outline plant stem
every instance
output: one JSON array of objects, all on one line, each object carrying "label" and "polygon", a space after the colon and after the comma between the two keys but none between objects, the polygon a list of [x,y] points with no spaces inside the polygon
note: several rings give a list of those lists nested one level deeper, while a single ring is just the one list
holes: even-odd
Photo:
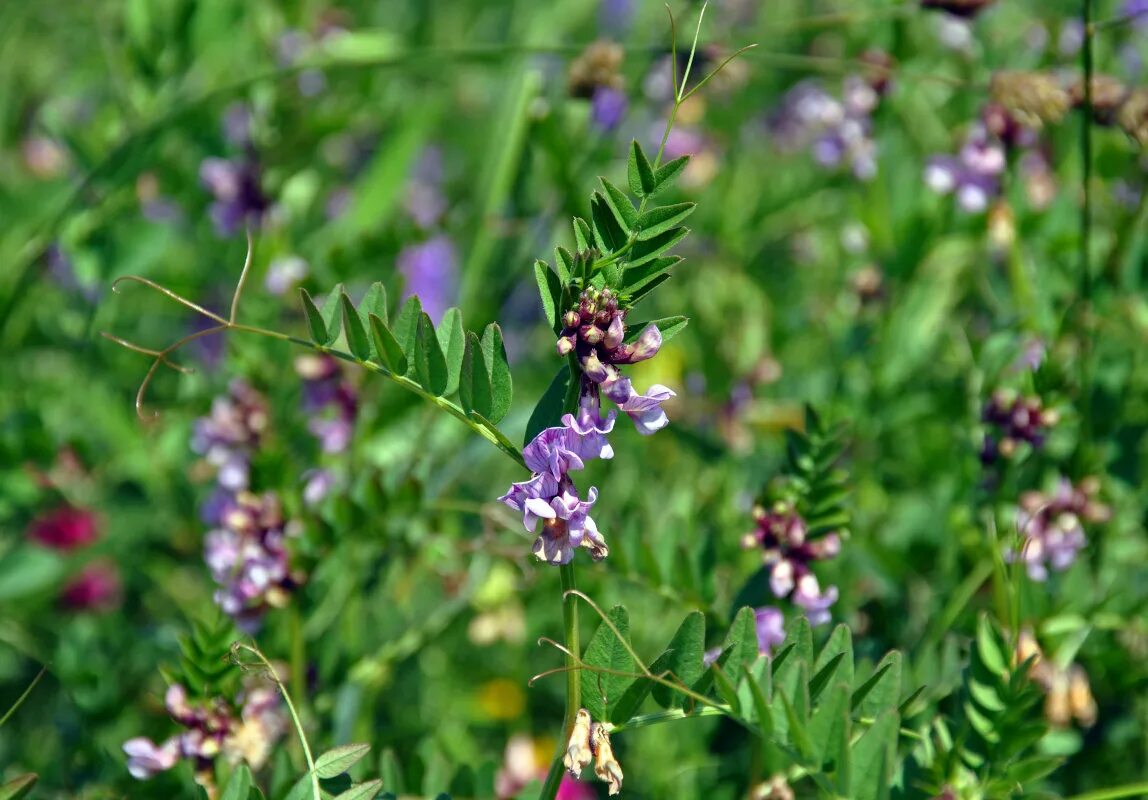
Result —
[{"label": "plant stem", "polygon": [[268,674],[277,686],[286,704],[305,756],[312,789],[313,800],[323,800],[314,761],[301,721],[285,685],[272,664],[258,648],[240,642],[233,646],[253,654],[267,670]]},{"label": "plant stem", "polygon": [[542,791],[539,796],[540,800],[553,800],[560,786],[564,770],[563,757],[566,751],[566,744],[574,724],[576,714],[581,707],[581,674],[577,667],[580,657],[580,644],[579,640],[577,598],[566,593],[576,590],[573,564],[560,565],[561,584],[563,595],[563,616],[565,632],[565,642],[567,650],[567,688],[566,707],[562,733],[559,739],[555,757],[548,774]]},{"label": "plant stem", "polygon": [[46,673],[48,667],[44,666],[21,695],[3,716],[0,720],[0,727],[2,727],[8,720],[20,707],[26,700]]}]

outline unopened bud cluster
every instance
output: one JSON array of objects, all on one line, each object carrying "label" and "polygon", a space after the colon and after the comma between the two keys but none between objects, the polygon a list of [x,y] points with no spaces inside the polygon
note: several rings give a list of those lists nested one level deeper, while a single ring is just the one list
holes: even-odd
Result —
[{"label": "unopened bud cluster", "polygon": [[575,778],[580,777],[582,771],[593,761],[595,774],[601,780],[608,784],[608,793],[611,797],[620,793],[623,779],[623,772],[612,750],[608,731],[602,723],[592,721],[590,713],[585,709],[580,709],[577,713],[572,731],[563,760],[564,765]]},{"label": "unopened bud cluster", "polygon": [[627,327],[624,320],[626,312],[620,308],[617,296],[612,290],[590,288],[580,294],[578,306],[566,312],[562,317],[563,329],[557,343],[557,352],[563,356],[575,351],[584,367],[595,360],[600,364],[628,364],[647,359],[656,354],[658,347],[651,342],[624,343]]},{"label": "unopened bud cluster", "polygon": [[1000,458],[1011,458],[1022,441],[1037,449],[1042,447],[1049,428],[1053,427],[1059,420],[1059,415],[1055,410],[1045,408],[1039,397],[1022,397],[1010,391],[1000,390],[993,394],[983,409],[982,419],[991,429],[986,433],[980,459],[986,466],[994,463]]},{"label": "unopened bud cluster", "polygon": [[780,598],[788,597],[805,612],[812,624],[817,625],[830,620],[829,608],[838,598],[837,588],[832,586],[823,591],[811,568],[811,562],[833,558],[840,552],[841,541],[838,533],[830,532],[811,539],[805,520],[791,503],[780,501],[767,508],[758,505],[754,510],[755,529],[743,537],[742,544],[745,549],[761,548],[763,561],[770,571],[770,588],[774,595]]}]

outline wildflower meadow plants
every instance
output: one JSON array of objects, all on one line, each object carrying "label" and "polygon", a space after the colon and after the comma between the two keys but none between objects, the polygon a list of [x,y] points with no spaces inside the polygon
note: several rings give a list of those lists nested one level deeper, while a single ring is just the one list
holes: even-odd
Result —
[{"label": "wildflower meadow plants", "polygon": [[1148,670],[1144,464],[1145,207],[1142,9],[1135,3],[1081,0],[1062,7],[986,0],[686,3],[684,12],[625,1],[425,4],[128,3],[64,24],[25,0],[0,10],[0,59],[15,76],[0,109],[0,208],[12,221],[0,238],[0,335],[9,356],[0,386],[0,581],[0,797],[205,797],[215,800],[413,797],[950,798],[1060,797],[1079,800],[1144,796]]}]

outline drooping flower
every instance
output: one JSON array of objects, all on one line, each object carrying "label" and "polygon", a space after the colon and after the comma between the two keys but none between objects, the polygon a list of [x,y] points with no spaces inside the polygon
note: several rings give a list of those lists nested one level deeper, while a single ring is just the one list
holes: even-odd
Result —
[{"label": "drooping flower", "polygon": [[66,506],[62,506],[34,519],[30,525],[27,534],[31,540],[43,546],[62,551],[70,551],[93,543],[100,536],[96,516],[89,510]]},{"label": "drooping flower", "polygon": [[1007,550],[1005,556],[1008,561],[1020,560],[1025,564],[1029,577],[1037,582],[1047,580],[1049,569],[1061,572],[1070,566],[1087,543],[1083,522],[1105,522],[1110,516],[1110,508],[1094,499],[1100,488],[1096,479],[1088,479],[1075,486],[1069,481],[1062,478],[1051,495],[1035,492],[1026,492],[1021,498],[1016,521],[1017,529],[1023,541],[1018,550]]},{"label": "drooping flower", "polygon": [[590,713],[585,709],[579,709],[575,716],[575,720],[563,759],[564,766],[575,777],[580,777],[582,770],[591,763],[593,757],[590,738],[592,721]]},{"label": "drooping flower", "polygon": [[613,796],[620,793],[623,779],[623,772],[612,750],[608,731],[602,723],[594,723],[591,728],[590,742],[595,756],[595,775],[601,780],[608,784],[608,795]]},{"label": "drooping flower", "polygon": [[572,485],[548,501],[542,498],[527,499],[525,506],[525,523],[528,530],[533,530],[538,519],[543,521],[542,530],[531,550],[538,559],[555,565],[569,563],[576,547],[586,547],[595,561],[605,558],[608,554],[608,548],[589,512],[597,497],[597,488],[590,487],[587,500],[581,500]]}]

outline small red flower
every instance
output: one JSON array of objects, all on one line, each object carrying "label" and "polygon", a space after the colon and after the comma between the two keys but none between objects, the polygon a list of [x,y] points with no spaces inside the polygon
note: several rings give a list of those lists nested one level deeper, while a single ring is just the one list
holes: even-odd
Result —
[{"label": "small red flower", "polygon": [[71,579],[65,586],[60,596],[60,601],[65,607],[79,611],[107,611],[118,607],[121,597],[121,584],[118,571],[114,563],[107,561],[96,561],[85,566],[78,575]]}]

